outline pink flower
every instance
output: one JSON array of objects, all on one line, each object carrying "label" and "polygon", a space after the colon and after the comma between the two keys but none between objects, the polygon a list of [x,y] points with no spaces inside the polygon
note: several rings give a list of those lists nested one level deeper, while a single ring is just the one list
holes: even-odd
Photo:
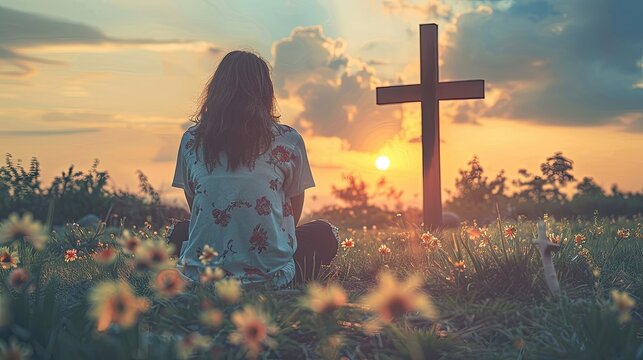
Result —
[{"label": "pink flower", "polygon": [[256,200],[256,204],[255,209],[259,215],[269,215],[271,211],[271,204],[269,200],[264,196]]},{"label": "pink flower", "polygon": [[292,155],[283,145],[279,145],[272,150],[271,155],[271,160],[278,162],[276,163],[281,163],[290,161],[293,156]]},{"label": "pink flower", "polygon": [[226,227],[229,223],[231,216],[224,211],[219,209],[213,209],[212,211],[212,215],[216,224]]},{"label": "pink flower", "polygon": [[256,249],[260,253],[267,248],[267,231],[261,227],[261,224],[259,224],[253,229],[253,233],[249,241],[251,245],[249,249],[251,251]]}]

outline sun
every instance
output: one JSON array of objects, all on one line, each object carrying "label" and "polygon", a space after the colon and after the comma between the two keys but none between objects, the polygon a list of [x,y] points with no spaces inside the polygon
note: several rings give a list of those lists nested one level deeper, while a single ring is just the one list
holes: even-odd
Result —
[{"label": "sun", "polygon": [[381,155],[376,158],[375,163],[376,168],[383,171],[389,169],[390,165],[390,160],[388,156],[384,155]]}]

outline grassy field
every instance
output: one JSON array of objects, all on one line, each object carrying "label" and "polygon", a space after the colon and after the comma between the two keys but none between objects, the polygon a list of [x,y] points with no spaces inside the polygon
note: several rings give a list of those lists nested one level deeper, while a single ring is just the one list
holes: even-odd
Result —
[{"label": "grassy field", "polygon": [[[545,218],[550,239],[561,244],[553,258],[562,290],[562,296],[552,297],[544,281],[540,256],[532,241],[536,236],[536,224],[525,220],[495,222],[485,227],[464,223],[460,228],[432,234],[421,232],[417,226],[400,221],[396,228],[340,228],[343,244],[333,264],[324,270],[319,282],[311,286],[277,291],[264,288],[240,288],[235,280],[223,279],[216,269],[203,274],[201,283],[188,284],[172,269],[173,261],[162,239],[164,231],[154,232],[151,227],[130,229],[108,228],[84,229],[73,225],[49,236],[36,236],[45,231],[27,219],[6,219],[1,228],[0,358],[11,351],[36,358],[76,359],[153,358],[192,358],[459,359],[643,359],[641,301],[643,294],[643,248],[640,219],[612,219],[596,217],[589,221]],[[204,264],[217,256],[204,250]]]}]

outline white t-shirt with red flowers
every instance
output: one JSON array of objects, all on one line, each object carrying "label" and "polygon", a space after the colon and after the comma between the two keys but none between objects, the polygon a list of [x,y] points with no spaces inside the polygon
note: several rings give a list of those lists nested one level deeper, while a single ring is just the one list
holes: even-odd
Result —
[{"label": "white t-shirt with red flowers", "polygon": [[217,266],[223,269],[228,276],[233,276],[245,283],[269,282],[276,286],[285,285],[295,277],[295,266],[293,255],[297,246],[294,220],[290,198],[302,194],[305,189],[315,186],[302,137],[296,130],[286,125],[276,124],[274,129],[275,139],[268,151],[257,158],[250,167],[242,165],[233,171],[227,170],[227,158],[224,153],[220,154],[221,162],[210,173],[206,168],[201,147],[197,153],[192,128],[186,131],[181,140],[172,186],[184,189],[189,197],[193,198],[189,230],[189,238],[180,249],[178,265],[185,275],[196,281],[205,265],[199,261],[200,253],[206,244],[220,253],[208,266]]}]

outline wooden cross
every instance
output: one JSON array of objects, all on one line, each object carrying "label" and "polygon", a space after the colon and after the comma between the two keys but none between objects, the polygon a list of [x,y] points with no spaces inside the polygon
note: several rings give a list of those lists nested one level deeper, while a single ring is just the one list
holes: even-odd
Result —
[{"label": "wooden cross", "polygon": [[420,24],[420,57],[421,63],[420,72],[421,84],[383,87],[376,88],[376,101],[378,105],[403,103],[408,102],[421,102],[422,124],[423,192],[423,203],[424,225],[427,229],[440,227],[442,223],[442,206],[441,202],[439,130],[439,100],[484,99],[484,80],[476,80],[445,82],[439,82],[438,71],[438,28],[436,24]]}]

